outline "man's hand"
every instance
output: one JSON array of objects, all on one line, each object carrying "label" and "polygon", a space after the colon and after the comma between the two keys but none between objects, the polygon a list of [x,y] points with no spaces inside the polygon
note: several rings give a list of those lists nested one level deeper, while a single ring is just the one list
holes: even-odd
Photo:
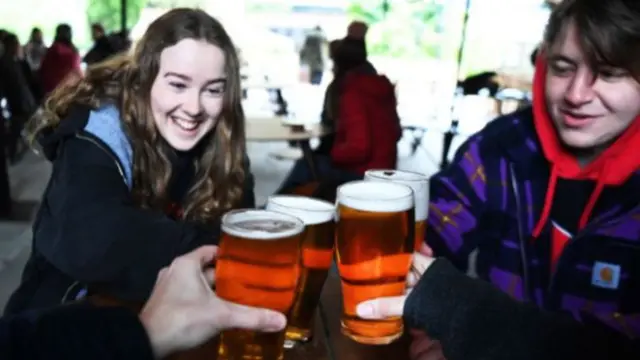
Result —
[{"label": "man's hand", "polygon": [[176,258],[168,268],[162,269],[159,273],[156,284],[149,300],[140,314],[140,320],[147,331],[156,358],[162,358],[173,352],[195,347],[205,342],[223,330],[231,328],[238,328],[269,332],[276,332],[281,330],[287,325],[285,316],[275,311],[260,309],[235,304],[219,299],[212,290],[215,275],[212,269],[204,270],[213,263],[217,250],[216,246],[204,246],[186,255]]},{"label": "man's hand", "polygon": [[[431,250],[428,246],[423,245],[420,251],[414,253],[411,270],[407,277],[407,289],[406,294],[402,296],[382,298],[375,299],[364,302],[358,305],[356,310],[359,317],[366,319],[381,319],[392,317],[402,316],[406,299],[419,280],[435,260],[434,258],[430,257]],[[445,360],[440,342],[431,339],[423,331],[417,330],[410,330],[413,339],[410,348],[410,360]]]},{"label": "man's hand", "polygon": [[405,295],[393,297],[380,298],[366,301],[359,304],[356,309],[357,315],[362,318],[375,320],[384,319],[390,317],[402,317],[405,303],[408,296],[412,289],[428,268],[436,260],[414,251],[413,257],[413,261],[410,272],[407,276],[407,289]]}]

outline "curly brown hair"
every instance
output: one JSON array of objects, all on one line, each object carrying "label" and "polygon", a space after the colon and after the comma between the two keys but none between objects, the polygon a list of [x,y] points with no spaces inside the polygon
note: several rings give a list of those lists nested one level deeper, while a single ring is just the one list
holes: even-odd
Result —
[{"label": "curly brown hair", "polygon": [[226,86],[219,121],[212,131],[202,139],[199,145],[203,150],[195,162],[196,175],[184,205],[183,218],[200,222],[209,222],[228,210],[238,206],[241,198],[245,176],[243,161],[246,151],[243,110],[241,104],[241,89],[238,57],[232,41],[220,22],[201,10],[181,8],[169,11],[153,22],[135,48],[132,54],[124,54],[89,68],[84,78],[66,82],[52,93],[46,101],[43,114],[31,124],[32,140],[41,132],[58,126],[74,105],[80,104],[96,109],[105,104],[113,104],[119,108],[124,129],[131,141],[133,152],[133,184],[132,193],[135,203],[143,208],[164,209],[168,203],[167,188],[172,172],[168,148],[157,130],[150,107],[151,88],[159,71],[161,54],[164,49],[174,45],[184,39],[194,39],[208,42],[220,48],[225,55]]}]

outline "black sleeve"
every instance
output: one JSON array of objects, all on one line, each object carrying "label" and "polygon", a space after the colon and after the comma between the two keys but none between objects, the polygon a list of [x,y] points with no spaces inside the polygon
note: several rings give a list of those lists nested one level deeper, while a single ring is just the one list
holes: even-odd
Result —
[{"label": "black sleeve", "polygon": [[243,164],[245,171],[245,180],[243,188],[243,193],[242,208],[253,208],[256,206],[255,199],[255,180],[250,168],[250,159],[246,154],[244,158]]},{"label": "black sleeve", "polygon": [[485,281],[473,279],[458,271],[446,259],[438,259],[425,273],[407,300],[404,310],[404,318],[408,327],[424,330],[431,337],[441,341],[447,360],[462,360],[485,359],[499,360],[578,359],[639,359],[640,349],[637,343],[621,334],[603,327],[586,326],[576,321],[568,314],[546,312],[531,304],[517,302]]},{"label": "black sleeve", "polygon": [[43,200],[41,212],[46,213],[34,226],[35,249],[57,268],[74,279],[83,283],[98,285],[101,290],[121,300],[141,302],[147,299],[153,287],[158,271],[171,263],[174,258],[205,244],[217,244],[219,237],[219,224],[209,228],[191,223],[174,221],[161,212],[136,208],[114,161],[105,151],[88,141],[74,138],[67,140],[55,162],[51,182]]},{"label": "black sleeve", "polygon": [[0,358],[6,360],[63,360],[88,359],[97,360],[130,359],[150,360],[154,358],[148,337],[136,314],[124,308],[108,307],[97,308],[79,304],[62,306],[41,312],[15,315],[0,319]]}]

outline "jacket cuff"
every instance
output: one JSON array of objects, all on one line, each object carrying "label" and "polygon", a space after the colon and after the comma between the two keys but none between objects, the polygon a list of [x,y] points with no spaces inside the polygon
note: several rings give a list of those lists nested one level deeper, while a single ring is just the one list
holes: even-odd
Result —
[{"label": "jacket cuff", "polygon": [[466,274],[460,272],[447,260],[439,257],[427,270],[417,284],[406,301],[404,309],[404,319],[409,328],[424,330],[431,338],[438,339],[450,332],[455,323],[455,319],[466,311],[469,303],[469,299],[473,298],[475,291],[466,284],[469,280]]},{"label": "jacket cuff", "polygon": [[143,360],[153,360],[154,356],[148,336],[136,313],[122,307],[96,307],[83,304],[72,304],[55,308],[42,315],[38,321],[37,333],[36,337],[42,350],[57,348],[60,354],[66,354],[67,358],[79,358],[81,354],[88,359],[116,359],[127,358]]}]

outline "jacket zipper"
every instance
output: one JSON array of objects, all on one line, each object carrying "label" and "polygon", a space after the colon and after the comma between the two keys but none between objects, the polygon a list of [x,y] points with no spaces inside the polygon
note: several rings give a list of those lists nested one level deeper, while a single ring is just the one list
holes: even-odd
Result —
[{"label": "jacket zipper", "polygon": [[[102,150],[114,161],[123,180],[126,186],[127,184],[126,177],[122,166],[116,156],[100,141],[89,136],[77,133],[76,132],[75,137],[82,140],[88,141],[92,143]],[[61,305],[69,301],[78,300],[75,298],[71,299],[70,296],[76,296],[84,289],[86,289],[86,287],[81,288],[79,292],[71,292],[78,286],[83,286],[79,281],[75,281],[68,287],[65,293],[61,299]]]},{"label": "jacket zipper", "polygon": [[529,271],[529,266],[527,258],[526,249],[527,244],[522,227],[521,218],[521,209],[522,211],[520,194],[513,164],[509,163],[512,190],[515,198],[516,210],[516,219],[518,234],[520,245],[520,254],[522,265],[523,284],[522,285],[524,301],[531,302],[532,299],[529,293],[530,284]]},{"label": "jacket zipper", "polygon": [[124,170],[120,162],[110,149],[109,149],[100,141],[90,136],[85,135],[76,133],[76,137],[83,140],[88,141],[92,143],[105,152],[114,161],[123,180],[126,186],[128,185]]}]

